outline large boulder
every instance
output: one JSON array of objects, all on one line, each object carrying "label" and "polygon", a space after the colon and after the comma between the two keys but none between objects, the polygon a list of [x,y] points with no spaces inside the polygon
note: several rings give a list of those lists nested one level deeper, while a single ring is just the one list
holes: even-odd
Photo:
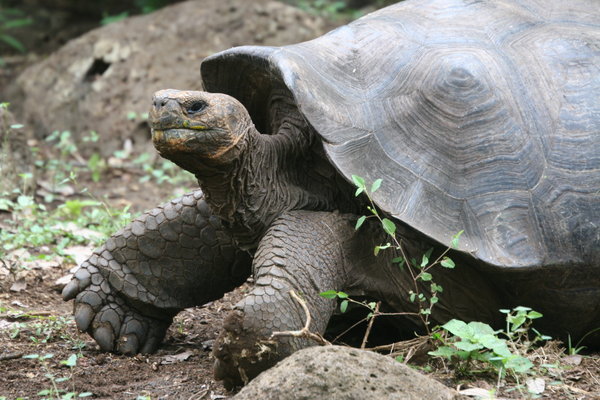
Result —
[{"label": "large boulder", "polygon": [[314,399],[351,400],[379,400],[383,399],[390,400],[446,400],[462,398],[457,392],[395,360],[372,352],[359,350],[354,348],[337,346],[327,346],[325,347],[312,347],[301,350],[288,357],[269,370],[262,373],[241,390],[233,399],[238,400],[310,400]]},{"label": "large boulder", "polygon": [[280,45],[307,40],[322,34],[327,28],[323,20],[281,3],[264,0],[255,1],[237,0],[193,0],[167,7],[151,14],[129,18],[94,30],[68,43],[46,59],[24,71],[17,81],[25,97],[22,113],[36,127],[36,136],[40,138],[55,130],[69,130],[75,138],[82,138],[94,130],[101,135],[101,154],[108,155],[122,147],[124,141],[130,140],[137,144],[148,142],[149,134],[144,118],[154,91],[166,88],[200,89],[199,66],[203,58],[218,51],[234,46],[247,44]]}]

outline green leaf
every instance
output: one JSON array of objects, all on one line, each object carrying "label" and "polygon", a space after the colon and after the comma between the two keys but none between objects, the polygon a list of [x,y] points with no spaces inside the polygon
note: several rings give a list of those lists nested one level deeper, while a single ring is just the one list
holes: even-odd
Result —
[{"label": "green leaf", "polygon": [[380,187],[382,182],[382,179],[378,179],[374,181],[371,187],[371,193],[373,193],[377,191]]},{"label": "green leaf", "polygon": [[496,333],[495,332],[491,326],[485,323],[480,322],[476,321],[475,321],[468,323],[469,330],[470,329],[471,329],[474,335],[493,335]]},{"label": "green leaf", "polygon": [[349,301],[347,300],[343,300],[340,305],[340,311],[341,313],[345,313],[347,309]]},{"label": "green leaf", "polygon": [[116,15],[111,16],[105,14],[101,20],[101,22],[100,20],[101,25],[106,25],[126,19],[129,15],[129,12],[125,11],[121,13]]},{"label": "green leaf", "polygon": [[533,310],[528,313],[527,312],[527,317],[532,320],[535,319],[543,317],[543,314],[539,313],[540,312],[534,311]]},{"label": "green leaf", "polygon": [[24,127],[24,125],[22,124],[14,124],[10,125],[10,128],[13,129],[20,129]]},{"label": "green leaf", "polygon": [[332,299],[337,297],[337,291],[331,290],[323,292],[322,292],[319,294],[320,296],[328,299]]},{"label": "green leaf", "polygon": [[446,257],[444,257],[441,261],[440,263],[442,267],[453,269],[451,268],[455,268],[455,263],[450,258]]},{"label": "green leaf", "polygon": [[25,26],[29,25],[34,21],[30,18],[20,18],[22,19],[17,19],[5,22],[2,26],[3,31],[4,30],[11,29]]},{"label": "green leaf", "polygon": [[357,188],[357,190],[355,192],[355,197],[357,197],[366,189],[364,188]]},{"label": "green leaf", "polygon": [[361,216],[357,221],[355,226],[355,230],[358,230],[362,225],[365,221],[366,220],[366,216]]},{"label": "green leaf", "polygon": [[442,286],[435,283],[432,283],[430,288],[432,293],[441,293],[443,292],[443,288]]},{"label": "green leaf", "polygon": [[529,307],[522,306],[518,306],[514,308],[514,311],[520,312],[527,311],[533,310]]},{"label": "green leaf", "polygon": [[429,355],[443,357],[449,359],[453,358],[451,357],[457,355],[457,351],[453,348],[446,346],[442,346],[437,349],[433,351],[428,352]]},{"label": "green leaf", "polygon": [[69,367],[73,367],[77,365],[77,355],[75,354],[71,354],[67,360],[64,360],[60,361],[60,363]]},{"label": "green leaf", "polygon": [[4,34],[0,34],[0,41],[2,41],[19,52],[23,53],[27,52],[24,46],[20,41],[13,37],[9,35]]},{"label": "green leaf", "polygon": [[366,187],[364,179],[361,177],[356,175],[352,175],[352,179],[355,185],[359,188],[367,189],[366,188]]},{"label": "green leaf", "polygon": [[423,272],[419,275],[421,280],[426,281],[430,281],[432,280],[432,276],[431,274],[426,272]]},{"label": "green leaf", "polygon": [[40,396],[45,396],[50,395],[52,394],[52,390],[50,389],[46,389],[39,391],[37,394]]},{"label": "green leaf", "polygon": [[380,245],[375,247],[374,250],[374,255],[377,256],[379,254],[380,250],[384,250],[390,248],[391,246],[390,242],[385,245]]},{"label": "green leaf", "polygon": [[347,293],[340,291],[337,292],[337,297],[341,299],[344,299],[349,297]]},{"label": "green leaf", "polygon": [[30,359],[38,359],[40,357],[39,354],[27,354],[29,355],[25,355],[21,358]]},{"label": "green leaf", "polygon": [[462,230],[457,233],[457,234],[453,236],[451,244],[451,247],[456,249],[457,247],[458,249],[459,240],[460,236],[464,233],[464,230]]},{"label": "green leaf", "polygon": [[501,351],[496,353],[504,356],[505,354],[502,348],[507,346],[505,340],[499,338],[493,334],[486,334],[484,335],[480,335],[477,339],[483,346],[491,350],[498,349]]},{"label": "green leaf", "polygon": [[394,236],[395,234],[396,229],[396,225],[390,220],[386,218],[383,218],[382,221],[382,225],[386,233],[390,235],[390,236]]},{"label": "green leaf", "polygon": [[516,331],[519,327],[525,323],[526,319],[526,315],[522,314],[518,314],[515,316],[507,316],[507,321],[511,324],[510,331],[512,332]]},{"label": "green leaf", "polygon": [[93,393],[91,392],[83,392],[79,394],[78,397],[82,398],[87,397],[93,396]]},{"label": "green leaf", "polygon": [[392,260],[392,263],[394,263],[398,264],[399,269],[402,271],[404,270],[405,260],[403,257],[397,257]]},{"label": "green leaf", "polygon": [[484,347],[479,343],[474,343],[467,341],[459,341],[452,344],[457,348],[457,349],[462,350],[469,352],[470,352],[482,349]]},{"label": "green leaf", "polygon": [[441,327],[454,335],[464,339],[469,339],[473,337],[473,333],[465,322],[457,319],[452,319]]},{"label": "green leaf", "polygon": [[514,371],[518,373],[525,373],[533,367],[533,363],[529,359],[518,356],[513,357],[515,358],[510,359],[505,363],[505,367]]}]

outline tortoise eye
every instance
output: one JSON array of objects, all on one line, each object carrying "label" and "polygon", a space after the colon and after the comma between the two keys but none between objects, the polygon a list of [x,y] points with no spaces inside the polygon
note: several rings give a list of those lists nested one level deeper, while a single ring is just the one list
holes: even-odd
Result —
[{"label": "tortoise eye", "polygon": [[187,112],[192,114],[200,112],[206,108],[208,106],[206,102],[202,101],[196,101],[187,107]]}]

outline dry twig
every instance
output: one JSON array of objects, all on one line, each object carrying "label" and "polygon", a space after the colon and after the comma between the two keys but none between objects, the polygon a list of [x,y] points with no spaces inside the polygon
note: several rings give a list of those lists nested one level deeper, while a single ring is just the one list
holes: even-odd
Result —
[{"label": "dry twig", "polygon": [[379,313],[379,309],[381,304],[381,302],[377,302],[377,303],[370,319],[360,348],[363,350],[365,349],[367,341],[371,331],[374,321],[376,317]]},{"label": "dry twig", "polygon": [[290,296],[296,301],[300,304],[304,311],[306,316],[306,322],[304,326],[301,330],[291,331],[281,331],[273,332],[269,339],[272,339],[276,337],[287,336],[310,339],[316,342],[321,345],[331,345],[331,343],[325,339],[319,334],[314,333],[309,330],[310,325],[312,321],[310,313],[305,301],[297,295],[295,291],[291,289]]}]

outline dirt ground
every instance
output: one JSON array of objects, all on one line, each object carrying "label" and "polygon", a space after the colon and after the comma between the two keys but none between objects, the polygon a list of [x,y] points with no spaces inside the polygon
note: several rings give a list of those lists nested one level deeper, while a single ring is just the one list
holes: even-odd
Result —
[{"label": "dirt ground", "polygon": [[[66,275],[75,264],[58,256],[50,260],[34,261],[26,264],[0,260],[0,289],[0,397],[32,399],[43,398],[37,393],[54,387],[49,373],[57,380],[63,377],[71,377],[63,382],[55,382],[57,388],[66,392],[93,393],[93,398],[128,399],[144,398],[159,399],[215,399],[226,398],[228,394],[223,387],[212,378],[211,344],[218,332],[224,310],[229,309],[241,296],[246,287],[240,288],[219,301],[200,307],[186,310],[176,317],[163,345],[155,355],[130,357],[101,353],[92,339],[87,335],[78,332],[71,317],[72,304],[63,302],[56,280]],[[176,189],[167,185],[144,183],[131,184],[126,194],[121,190],[123,177],[114,177],[114,182],[103,182],[104,192],[115,205],[131,204],[134,211],[151,207],[158,203],[157,199],[166,199]],[[80,354],[77,364],[71,369],[60,362],[67,359],[73,354]],[[43,363],[38,359],[22,358],[32,354],[53,354]],[[81,249],[82,255],[93,248]],[[85,184],[93,186],[93,182],[79,182]],[[61,398],[54,395],[46,398]]]}]

